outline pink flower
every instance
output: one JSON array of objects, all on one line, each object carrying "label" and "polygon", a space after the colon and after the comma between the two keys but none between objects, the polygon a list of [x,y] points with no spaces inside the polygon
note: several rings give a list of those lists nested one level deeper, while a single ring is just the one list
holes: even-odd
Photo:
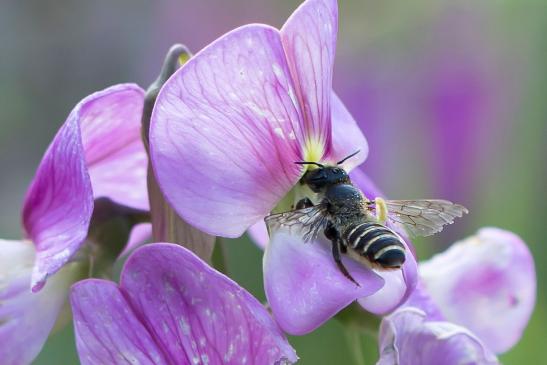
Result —
[{"label": "pink flower", "polygon": [[119,285],[105,280],[89,279],[75,284],[72,289],[71,297],[77,346],[81,363],[85,365],[100,364],[231,364],[287,364],[297,361],[296,354],[266,310],[255,298],[230,279],[210,267],[190,251],[178,245],[160,243],[142,246],[130,257],[124,267]]},{"label": "pink flower", "polygon": [[407,303],[392,314],[383,319],[380,332],[380,364],[398,363],[403,364],[459,364],[463,363],[484,364],[498,364],[495,354],[506,352],[519,341],[534,309],[536,293],[536,279],[533,259],[524,242],[513,233],[495,228],[483,228],[475,235],[453,245],[446,251],[419,265],[421,284],[412,295]]},{"label": "pink flower", "polygon": [[[343,166],[348,170],[364,161],[368,151],[367,142],[352,117],[332,90],[332,76],[338,21],[336,0],[307,0],[299,7],[280,30],[261,24],[243,26],[224,35],[198,53],[170,78],[160,92],[151,118],[150,137],[151,158],[157,180],[168,201],[183,219],[206,233],[228,237],[238,237],[274,210],[288,210],[298,195],[297,183],[306,170],[293,162],[302,160],[333,163],[358,150],[362,152]],[[416,266],[414,259],[410,253],[402,271],[391,273],[377,273],[350,260],[346,264],[351,274],[361,284],[357,287],[337,270],[325,239],[305,245],[301,238],[282,231],[273,232],[264,257],[265,290],[276,319],[284,330],[294,334],[310,332],[354,300],[372,295],[384,288],[382,299],[371,300],[371,307],[378,313],[390,311],[406,298],[413,288]]]},{"label": "pink flower", "polygon": [[[23,224],[26,237],[20,241],[0,241],[0,348],[0,358],[5,365],[30,363],[39,352],[54,324],[59,312],[67,297],[70,284],[82,276],[82,261],[73,259],[75,254],[85,242],[94,209],[94,198],[108,198],[117,203],[131,208],[148,209],[148,199],[146,191],[146,154],[140,138],[140,120],[144,97],[143,91],[135,84],[124,84],[111,87],[86,97],[74,108],[45,153],[29,189],[23,206]],[[141,234],[149,234],[149,229]],[[28,289],[32,286],[33,293]]]}]

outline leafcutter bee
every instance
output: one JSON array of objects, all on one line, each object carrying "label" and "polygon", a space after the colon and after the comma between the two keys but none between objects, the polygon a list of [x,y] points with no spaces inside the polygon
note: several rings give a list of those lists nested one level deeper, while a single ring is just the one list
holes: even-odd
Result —
[{"label": "leafcutter bee", "polygon": [[267,216],[265,220],[270,233],[279,227],[294,228],[299,230],[306,242],[316,238],[322,233],[332,244],[332,254],[335,262],[341,272],[350,280],[357,284],[341,261],[341,254],[347,254],[358,259],[364,258],[372,267],[385,270],[401,268],[405,261],[406,250],[400,235],[386,225],[387,221],[404,226],[412,236],[428,236],[441,231],[444,225],[453,223],[454,219],[468,212],[466,208],[446,200],[432,199],[410,200],[385,200],[378,197],[370,201],[358,188],[353,185],[347,173],[340,165],[359,152],[358,151],[338,162],[334,167],[314,162],[303,161],[295,163],[305,165],[312,165],[316,167],[307,171],[300,180],[300,184],[309,188],[316,196],[316,204],[308,197],[301,198],[292,210]]}]

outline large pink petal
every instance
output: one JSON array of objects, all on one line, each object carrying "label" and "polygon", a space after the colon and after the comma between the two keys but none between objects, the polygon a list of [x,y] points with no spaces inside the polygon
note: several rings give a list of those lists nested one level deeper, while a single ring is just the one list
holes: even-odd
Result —
[{"label": "large pink petal", "polygon": [[79,121],[82,110],[91,97],[88,97],[78,104],[58,132],[45,154],[39,166],[34,179],[27,193],[23,210],[23,222],[25,230],[28,236],[36,245],[36,261],[32,277],[32,284],[33,290],[39,290],[45,283],[46,278],[60,269],[80,247],[86,237],[93,208],[93,194],[90,180],[86,166],[79,125]]},{"label": "large pink petal", "polygon": [[201,230],[211,234],[232,237],[238,237],[251,225],[265,216],[299,179],[302,170],[293,162],[301,159],[301,120],[279,33],[276,29],[261,25],[249,25],[235,30],[223,36],[197,54],[172,76],[160,91],[151,119],[150,142],[152,164],[159,184],[170,203],[181,217]]},{"label": "large pink petal", "polygon": [[355,167],[359,165],[365,161],[368,155],[368,143],[366,139],[358,125],[337,95],[333,91],[331,104],[332,112],[332,150],[328,158],[334,162],[340,161],[354,152],[359,151],[357,155],[347,160],[342,166],[349,172]]},{"label": "large pink petal", "polygon": [[145,166],[147,162],[142,159],[143,149],[142,144],[138,145],[139,123],[143,100],[143,92],[138,86],[131,84],[124,84],[114,86],[90,95],[78,103],[60,129],[43,157],[34,179],[28,191],[23,210],[23,221],[25,230],[30,239],[35,243],[37,252],[32,281],[33,290],[39,290],[48,276],[54,273],[67,262],[79,248],[86,237],[93,208],[93,198],[106,195],[121,203],[137,207],[147,207]]},{"label": "large pink petal", "polygon": [[0,240],[0,357],[2,365],[18,365],[31,363],[41,350],[50,332],[67,297],[70,284],[75,279],[73,267],[66,267],[51,278],[45,288],[38,293],[32,293],[29,289],[33,264],[35,256],[35,249],[32,243],[27,241],[12,241]]},{"label": "large pink petal", "polygon": [[496,357],[486,348],[479,338],[464,328],[449,322],[437,321],[427,321],[426,315],[422,310],[412,307],[405,307],[386,317],[382,321],[380,330],[379,341],[380,358],[376,365],[391,365],[395,364],[406,365],[435,365],[439,364],[448,365],[473,364],[498,364]]},{"label": "large pink petal", "polygon": [[286,359],[293,362],[297,359],[295,353],[263,306],[253,297],[233,281],[211,268],[190,251],[177,245],[169,244],[154,244],[144,246],[136,251],[128,261],[122,274],[120,285],[133,309],[144,322],[146,327],[171,359],[178,359],[177,363],[191,363],[196,359],[208,364],[272,364],[281,359]]},{"label": "large pink petal", "polygon": [[495,228],[483,228],[476,235],[455,244],[445,252],[435,256],[430,260],[420,264],[420,275],[427,290],[447,320],[466,327],[472,331],[496,353],[504,352],[511,348],[520,338],[529,320],[535,304],[536,290],[536,278],[533,259],[530,252],[523,241],[513,233]]},{"label": "large pink petal", "polygon": [[88,99],[80,114],[80,125],[87,164],[92,183],[95,198],[108,197],[120,204],[140,209],[148,209],[148,200],[146,184],[147,160],[146,153],[141,138],[141,117],[144,99],[144,92],[139,86],[132,84],[124,84],[114,86],[93,95]]},{"label": "large pink petal", "polygon": [[316,143],[325,148],[323,152],[328,153],[331,145],[331,113],[332,79],[338,24],[338,10],[336,0],[307,0],[294,12],[281,29],[281,34],[292,77],[296,86],[296,94],[303,111],[304,127],[309,140]]},{"label": "large pink petal", "polygon": [[105,280],[89,279],[77,283],[71,289],[71,299],[77,348],[81,363],[85,365],[101,365],[105,364],[120,365],[133,364],[152,365],[175,364],[176,362],[168,360],[161,347],[143,324],[139,317],[131,310],[131,305],[119,289],[116,284]]},{"label": "large pink petal", "polygon": [[352,276],[361,286],[358,286],[343,275],[335,264],[330,248],[325,241],[319,240],[309,243],[304,243],[300,237],[278,229],[266,249],[264,257],[264,285],[267,298],[277,322],[285,332],[298,335],[310,332],[325,322],[339,311],[357,299],[377,292],[384,284],[382,278],[360,263],[346,257],[343,258],[344,264]]}]

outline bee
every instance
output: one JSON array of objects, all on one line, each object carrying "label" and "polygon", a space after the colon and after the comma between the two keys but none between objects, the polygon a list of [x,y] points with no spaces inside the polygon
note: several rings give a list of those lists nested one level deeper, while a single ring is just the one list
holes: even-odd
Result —
[{"label": "bee", "polygon": [[300,180],[300,184],[310,189],[315,195],[316,204],[308,197],[301,198],[291,211],[268,215],[265,219],[269,233],[280,227],[299,228],[305,242],[313,241],[322,233],[331,242],[333,258],[337,266],[346,278],[359,285],[348,272],[341,260],[341,254],[346,254],[359,260],[364,259],[366,264],[382,270],[392,270],[401,268],[405,261],[406,251],[402,237],[394,230],[388,226],[388,221],[393,224],[402,224],[412,236],[428,236],[441,231],[444,225],[453,223],[454,219],[468,212],[465,207],[446,200],[433,199],[411,200],[385,200],[379,197],[369,200],[358,188],[353,185],[348,174],[340,165],[360,151],[357,151],[331,166],[309,161],[294,162],[301,165],[314,165],[315,168],[307,171]]}]

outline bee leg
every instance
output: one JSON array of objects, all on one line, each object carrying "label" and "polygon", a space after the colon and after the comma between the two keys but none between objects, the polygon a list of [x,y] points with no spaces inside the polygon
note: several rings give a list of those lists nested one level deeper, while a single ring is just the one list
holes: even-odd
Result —
[{"label": "bee leg", "polygon": [[308,208],[314,206],[313,202],[308,198],[307,197],[300,200],[296,203],[295,209],[301,209]]},{"label": "bee leg", "polygon": [[360,285],[349,273],[344,265],[341,260],[339,240],[335,241],[337,242],[332,242],[332,249],[333,257],[337,265],[337,266],[344,276],[358,286],[360,286]]},{"label": "bee leg", "polygon": [[342,251],[345,247],[341,243],[340,235],[337,229],[333,225],[329,223],[326,228],[324,233],[327,238],[332,241],[332,252],[334,260],[338,268],[346,278],[347,278],[358,286],[360,286],[350,274],[342,262],[340,252],[342,247]]}]

